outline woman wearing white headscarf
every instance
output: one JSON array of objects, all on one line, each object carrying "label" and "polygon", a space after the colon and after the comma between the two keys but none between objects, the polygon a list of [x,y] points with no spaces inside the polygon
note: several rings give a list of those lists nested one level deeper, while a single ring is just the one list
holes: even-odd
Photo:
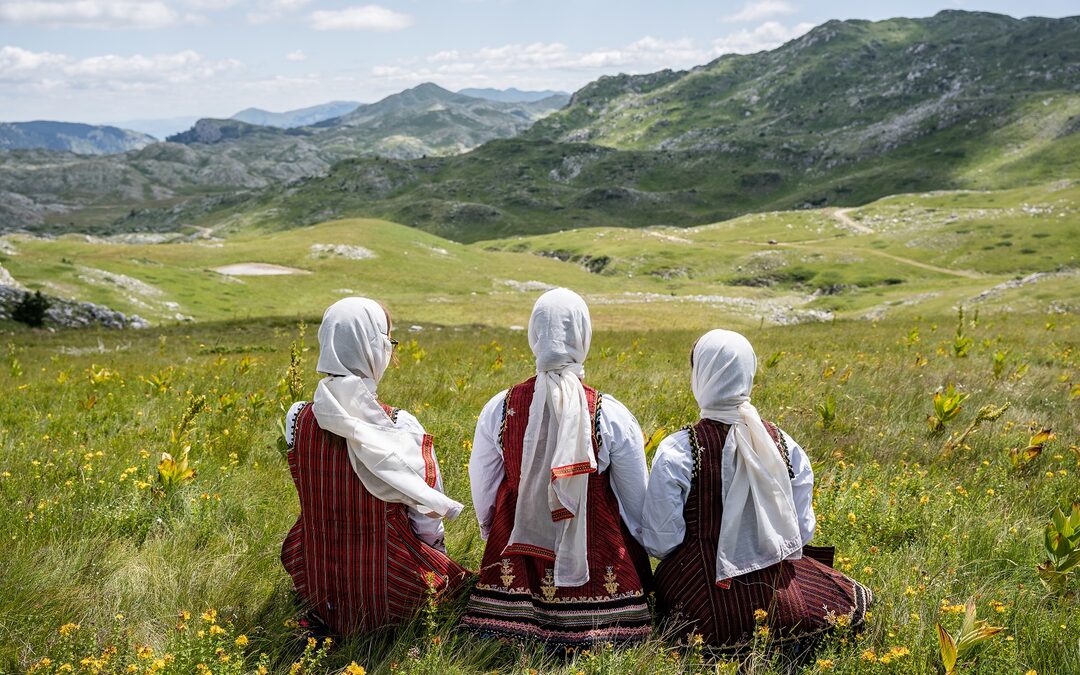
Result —
[{"label": "woman wearing white headscarf", "polygon": [[281,558],[305,607],[331,631],[340,636],[411,619],[430,592],[445,593],[458,588],[468,572],[446,556],[441,518],[455,518],[463,506],[443,493],[441,477],[431,438],[412,414],[379,402],[376,388],[392,358],[391,324],[384,308],[374,300],[353,297],[337,301],[326,310],[319,331],[320,352],[317,369],[326,376],[318,385],[312,402],[294,403],[286,418],[289,465],[298,492],[301,512],[283,544]]},{"label": "woman wearing white headscarf", "polygon": [[656,450],[643,512],[643,544],[652,555],[663,560],[656,571],[658,610],[664,614],[677,614],[714,647],[734,646],[751,639],[759,609],[767,613],[766,621],[779,640],[799,638],[822,632],[838,622],[859,625],[872,598],[870,590],[831,568],[831,550],[807,546],[814,533],[816,521],[812,505],[813,475],[806,453],[791,437],[760,417],[750,400],[757,363],[751,344],[739,333],[715,329],[700,338],[693,348],[691,386],[700,408],[700,421],[664,439]]},{"label": "woman wearing white headscarf", "polygon": [[536,358],[536,376],[494,396],[479,415],[469,467],[473,500],[483,538],[487,541],[479,581],[472,594],[463,624],[479,633],[541,640],[557,645],[584,645],[600,642],[631,642],[649,637],[650,616],[645,594],[651,575],[647,557],[638,540],[641,507],[648,481],[641,430],[634,416],[619,401],[584,384],[584,362],[591,343],[591,323],[587,306],[578,295],[564,288],[547,292],[536,302],[529,324],[529,344]]}]

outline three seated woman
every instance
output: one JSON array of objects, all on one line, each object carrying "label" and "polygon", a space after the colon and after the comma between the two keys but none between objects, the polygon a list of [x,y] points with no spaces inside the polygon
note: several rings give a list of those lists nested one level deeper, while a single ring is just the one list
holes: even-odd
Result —
[{"label": "three seated woman", "polygon": [[[701,410],[700,421],[666,438],[656,450],[650,477],[638,420],[616,399],[584,384],[584,364],[592,339],[587,304],[574,292],[557,288],[538,299],[529,322],[528,343],[536,359],[536,375],[494,396],[479,414],[469,466],[473,504],[486,547],[462,624],[476,633],[569,646],[643,641],[653,633],[647,595],[655,590],[657,612],[685,632],[696,631],[712,647],[736,647],[747,642],[762,614],[778,640],[816,635],[838,622],[859,626],[873,597],[869,589],[831,568],[820,551],[807,547],[816,527],[812,504],[813,474],[805,451],[783,431],[761,419],[749,400],[757,361],[750,343],[736,332],[713,330],[693,345],[690,383]],[[346,298],[328,308],[319,331],[321,380],[311,403],[295,403],[286,419],[290,469],[300,498],[301,514],[282,546],[282,561],[306,610],[333,633],[347,634],[410,620],[429,593],[447,597],[460,591],[472,574],[446,556],[441,518],[456,518],[463,506],[445,495],[431,438],[412,414],[386,406],[376,398],[377,385],[392,359],[391,321],[383,306],[364,298]],[[648,555],[662,559],[653,578]]]}]

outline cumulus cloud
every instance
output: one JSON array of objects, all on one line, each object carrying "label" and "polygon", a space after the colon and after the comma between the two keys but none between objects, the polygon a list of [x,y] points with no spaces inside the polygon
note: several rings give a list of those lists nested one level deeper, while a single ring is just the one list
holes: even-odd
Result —
[{"label": "cumulus cloud", "polygon": [[365,5],[357,7],[350,7],[339,10],[321,10],[312,12],[308,17],[311,27],[316,30],[361,30],[381,32],[391,32],[405,29],[414,24],[411,16],[376,5]]},{"label": "cumulus cloud", "polygon": [[725,17],[725,21],[736,22],[750,22],[770,17],[794,13],[798,9],[784,0],[758,0],[760,1],[747,3],[735,14]]},{"label": "cumulus cloud", "polygon": [[577,51],[562,43],[511,44],[469,51],[449,50],[434,53],[420,60],[378,65],[372,69],[372,75],[396,84],[407,84],[432,80],[444,82],[449,86],[472,86],[494,81],[511,82],[541,86],[565,86],[584,82],[598,75],[615,71],[638,73],[670,68],[687,68],[705,63],[725,53],[749,53],[775,47],[806,32],[813,24],[800,24],[788,27],[776,22],[765,22],[752,29],[743,29],[717,39],[706,45],[687,39],[666,40],[648,36],[620,47]]},{"label": "cumulus cloud", "polygon": [[68,59],[63,55],[46,52],[35,52],[12,46],[5,46],[0,49],[0,81],[14,82],[34,79],[46,68],[62,64]]},{"label": "cumulus cloud", "polygon": [[285,60],[293,62],[300,62],[306,60],[306,54],[300,49],[290,52],[285,55]]},{"label": "cumulus cloud", "polygon": [[813,23],[801,23],[791,27],[785,26],[777,22],[766,22],[753,29],[744,29],[713,41],[712,45],[714,54],[719,55],[729,53],[751,53],[774,48],[788,41],[803,35],[813,27]]},{"label": "cumulus cloud", "polygon": [[12,83],[48,82],[50,88],[68,87],[72,89],[89,88],[149,88],[180,84],[209,79],[223,72],[239,68],[241,64],[234,60],[207,60],[195,51],[187,50],[169,54],[120,56],[106,55],[77,59],[64,55],[46,52],[33,52],[16,47],[6,46],[0,49],[0,81]]},{"label": "cumulus cloud", "polygon": [[160,28],[196,18],[188,15],[182,15],[164,2],[157,0],[1,0],[0,5],[0,22],[40,24],[55,26],[77,26],[99,28]]}]

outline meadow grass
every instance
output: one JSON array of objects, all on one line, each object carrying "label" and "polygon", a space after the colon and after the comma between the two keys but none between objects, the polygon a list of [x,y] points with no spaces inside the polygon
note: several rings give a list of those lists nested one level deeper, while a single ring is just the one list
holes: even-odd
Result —
[{"label": "meadow grass", "polygon": [[[948,314],[957,304],[1026,311],[1076,310],[1080,242],[1080,183],[1059,181],[1024,188],[983,192],[959,191],[892,196],[840,214],[833,209],[763,212],[692,228],[585,228],[554,234],[484,241],[466,245],[398,224],[372,219],[339,220],[283,231],[242,230],[225,239],[133,244],[70,235],[49,240],[17,234],[0,239],[0,263],[19,283],[48,294],[103,304],[160,323],[187,317],[215,321],[304,314],[344,296],[358,294],[382,298],[404,316],[445,323],[474,323],[505,327],[522,324],[538,288],[563,284],[584,294],[600,324],[629,329],[669,325],[704,328],[724,319],[745,327],[802,320],[809,311],[830,312],[839,318]],[[250,262],[278,264],[304,272],[289,276],[227,276],[214,271],[217,267]],[[317,244],[365,248],[374,256],[357,260],[312,249]],[[1034,273],[1052,274],[1025,288],[982,293]]]},{"label": "meadow grass", "polygon": [[[277,424],[290,398],[284,379],[298,331],[295,320],[258,320],[154,328],[137,332],[31,331],[7,325],[6,355],[0,371],[0,538],[0,672],[61,672],[66,662],[77,672],[191,672],[201,663],[211,672],[309,672],[340,671],[355,663],[374,673],[631,673],[734,672],[783,672],[789,665],[761,644],[748,653],[711,660],[680,627],[661,628],[647,645],[627,650],[600,648],[570,655],[472,637],[455,628],[461,602],[445,605],[400,629],[350,638],[321,655],[298,629],[290,582],[278,560],[280,543],[297,515],[297,500],[279,444]],[[807,449],[816,473],[817,543],[837,545],[839,569],[872,587],[877,597],[866,630],[857,636],[841,631],[823,644],[801,671],[940,673],[936,621],[955,634],[963,602],[973,597],[980,617],[1007,630],[960,663],[963,673],[1080,672],[1080,612],[1075,601],[1054,596],[1041,585],[1034,567],[1043,560],[1042,529],[1052,508],[1080,498],[1075,316],[985,312],[965,319],[964,335],[973,341],[964,357],[955,356],[955,315],[747,329],[761,360],[754,400],[765,417],[778,423]],[[389,370],[379,391],[384,401],[413,411],[434,436],[449,494],[468,505],[467,461],[476,414],[491,395],[531,374],[532,361],[522,332],[479,326],[424,326],[410,333],[401,319],[399,363]],[[646,433],[672,431],[697,417],[688,385],[688,352],[699,330],[617,331],[598,321],[586,379],[635,411]],[[471,568],[478,566],[484,549],[471,508],[446,528],[449,553]],[[940,436],[927,431],[933,393],[951,383],[971,396]],[[164,451],[179,458],[187,445],[194,478],[166,491],[156,469]],[[1008,449],[1026,447],[1032,431],[1046,427],[1058,435],[1026,468],[1014,469]],[[999,420],[985,423],[950,453],[941,449],[986,404],[1011,406]],[[303,390],[313,390],[315,354],[310,323],[302,362]],[[817,406],[832,396],[836,417],[823,426]],[[187,430],[178,427],[198,396],[206,401]],[[996,375],[993,354],[1006,352]]]}]

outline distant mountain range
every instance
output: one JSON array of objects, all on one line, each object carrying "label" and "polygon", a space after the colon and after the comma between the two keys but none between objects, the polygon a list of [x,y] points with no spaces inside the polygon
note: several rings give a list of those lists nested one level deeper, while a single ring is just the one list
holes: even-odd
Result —
[{"label": "distant mountain range", "polygon": [[[188,217],[188,208],[203,210],[235,201],[240,193],[323,173],[337,161],[366,154],[404,159],[464,152],[492,139],[515,136],[543,116],[566,104],[569,97],[548,97],[535,102],[503,103],[462,96],[432,84],[424,84],[317,124],[286,129],[251,124],[235,119],[203,119],[164,142],[109,157],[88,158],[36,149],[0,154],[0,231],[26,227],[58,231],[92,228],[145,206],[168,203],[170,210]],[[99,207],[85,212],[87,206]]]},{"label": "distant mountain range", "polygon": [[144,147],[157,140],[145,134],[115,127],[51,121],[32,121],[26,122],[0,123],[0,149],[11,150],[39,148],[88,155],[98,155],[120,153]]},{"label": "distant mountain range", "polygon": [[360,102],[344,101],[331,102],[304,108],[277,113],[255,108],[248,108],[233,115],[231,119],[241,121],[250,124],[276,127],[285,129],[313,125],[328,119],[339,117],[348,113],[360,106]]},{"label": "distant mountain range", "polygon": [[0,152],[0,229],[127,231],[175,229],[182,226],[283,229],[346,216],[378,216],[465,241],[594,225],[698,225],[753,211],[864,203],[885,195],[942,189],[1007,187],[1080,177],[1080,17],[1018,19],[989,13],[946,11],[929,18],[827,22],[776,49],[749,55],[727,55],[690,70],[603,77],[578,90],[563,109],[559,97],[516,103],[482,100],[425,84],[311,126],[279,129],[230,120],[203,120],[174,140],[112,157],[83,158],[42,151]]},{"label": "distant mountain range", "polygon": [[549,90],[537,91],[524,91],[513,88],[504,89],[482,88],[471,88],[458,91],[458,93],[466,96],[494,101],[511,103],[534,102],[555,96],[569,98],[570,94],[566,92]]},{"label": "distant mountain range", "polygon": [[[1018,19],[989,13],[946,11],[929,18],[870,21],[830,21],[770,52],[724,56],[692,70],[603,77],[574,93],[571,103],[513,139],[492,141],[466,154],[405,162],[356,158],[335,165],[327,175],[309,178],[285,191],[267,191],[201,219],[209,227],[244,212],[252,226],[288,227],[348,216],[379,216],[463,241],[598,225],[689,225],[713,222],[751,211],[865,203],[885,195],[941,189],[1003,188],[1054,180],[1080,179],[1080,17]],[[156,215],[126,224],[152,226]]]},{"label": "distant mountain range", "polygon": [[196,116],[179,116],[181,117],[150,119],[137,119],[112,122],[114,126],[147,134],[160,141],[168,136],[188,129],[200,118]]},{"label": "distant mountain range", "polygon": [[[570,97],[557,95],[530,102],[516,103],[497,102],[457,94],[431,83],[425,83],[367,105],[351,105],[348,112],[310,125],[285,128],[258,125],[235,119],[223,120],[209,119],[199,120],[190,130],[167,137],[167,141],[190,145],[228,142],[262,144],[279,138],[283,142],[300,138],[331,156],[350,156],[356,154],[375,154],[388,157],[407,158],[460,153],[493,139],[514,136],[542,117],[567,104]],[[312,114],[309,109],[282,115]]]}]

